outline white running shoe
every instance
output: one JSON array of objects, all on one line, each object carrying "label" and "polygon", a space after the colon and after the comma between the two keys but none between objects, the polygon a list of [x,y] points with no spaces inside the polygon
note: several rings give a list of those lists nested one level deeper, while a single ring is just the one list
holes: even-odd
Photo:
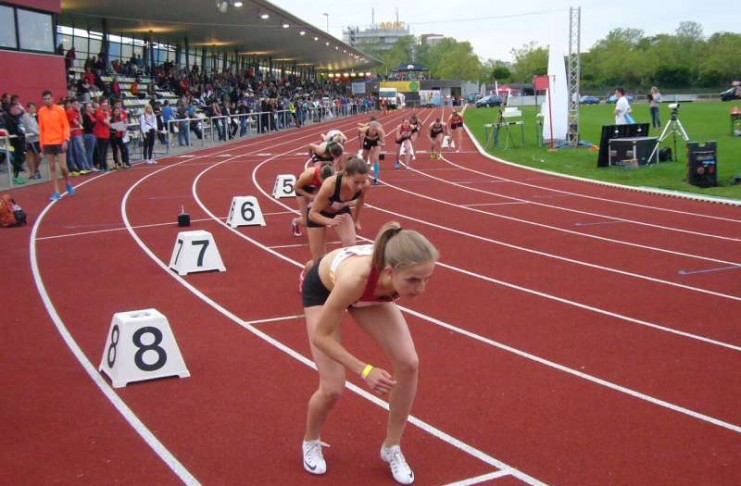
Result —
[{"label": "white running shoe", "polygon": [[414,474],[410,467],[407,463],[401,450],[399,445],[388,448],[382,446],[380,454],[383,461],[387,462],[390,466],[393,477],[399,484],[412,484],[414,481]]},{"label": "white running shoe", "polygon": [[302,447],[303,451],[303,466],[306,471],[312,474],[321,475],[326,473],[326,463],[323,457],[322,450],[323,443],[319,440],[315,440],[311,441],[303,441]]}]

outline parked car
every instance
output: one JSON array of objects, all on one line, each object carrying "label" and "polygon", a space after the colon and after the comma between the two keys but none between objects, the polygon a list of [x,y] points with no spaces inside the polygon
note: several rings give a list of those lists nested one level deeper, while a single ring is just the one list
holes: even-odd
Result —
[{"label": "parked car", "polygon": [[600,98],[596,96],[585,95],[580,97],[580,104],[599,104],[600,102]]},{"label": "parked car", "polygon": [[467,96],[467,101],[473,103],[475,102],[482,97],[480,94],[476,93],[472,93]]},{"label": "parked car", "polygon": [[741,86],[734,86],[720,94],[720,99],[723,101],[731,101],[741,99]]},{"label": "parked car", "polygon": [[502,105],[502,97],[497,95],[488,95],[476,101],[476,108],[483,107],[493,107]]},{"label": "parked car", "polygon": [[[607,96],[606,102],[609,103],[616,103],[617,101],[617,95],[613,94],[608,97]],[[634,99],[633,95],[626,94],[625,96],[630,104]]]}]

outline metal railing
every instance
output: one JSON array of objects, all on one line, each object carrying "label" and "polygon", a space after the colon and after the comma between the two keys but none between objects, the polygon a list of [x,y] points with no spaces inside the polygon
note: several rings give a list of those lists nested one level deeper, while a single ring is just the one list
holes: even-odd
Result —
[{"label": "metal railing", "polygon": [[[236,140],[294,128],[371,111],[374,107],[358,105],[313,105],[307,106],[298,106],[295,111],[281,110],[273,112],[257,112],[233,115],[223,115],[212,117],[201,116],[168,120],[161,131],[156,134],[154,150],[155,155],[170,155],[178,146],[189,147],[198,146],[203,147],[221,144]],[[126,128],[130,140],[125,144],[129,152],[129,160],[133,162],[144,160],[144,136],[141,132],[140,123],[129,123]],[[16,135],[1,135],[0,140],[0,153],[4,153],[8,177],[8,188],[17,187],[13,179],[12,148],[11,141]],[[108,152],[108,160],[112,160],[112,153]]]}]

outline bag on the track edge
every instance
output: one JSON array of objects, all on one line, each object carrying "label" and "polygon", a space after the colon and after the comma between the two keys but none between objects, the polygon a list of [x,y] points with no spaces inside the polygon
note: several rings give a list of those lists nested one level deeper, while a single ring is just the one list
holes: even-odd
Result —
[{"label": "bag on the track edge", "polygon": [[0,198],[0,227],[7,227],[22,226],[27,223],[27,218],[26,214],[13,198],[8,194],[3,194]]}]

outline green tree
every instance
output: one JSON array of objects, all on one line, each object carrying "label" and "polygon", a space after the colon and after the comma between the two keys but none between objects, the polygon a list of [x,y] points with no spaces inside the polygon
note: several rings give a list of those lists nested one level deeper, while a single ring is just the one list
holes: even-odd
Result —
[{"label": "green tree", "polygon": [[446,38],[429,47],[427,55],[427,64],[430,69],[430,74],[432,78],[443,79],[461,79],[471,81],[478,81],[481,76],[481,69],[482,65],[480,59],[475,54],[471,45],[468,41],[460,42],[450,38]]},{"label": "green tree", "polygon": [[704,54],[700,60],[699,71],[699,82],[701,86],[714,87],[719,87],[730,84],[733,80],[741,78],[741,34],[724,32],[715,34],[707,40]]},{"label": "green tree", "polygon": [[511,79],[515,82],[526,83],[532,82],[533,76],[547,74],[548,58],[548,50],[542,47],[538,47],[536,43],[531,42],[518,49],[513,49],[510,51],[515,60],[512,67]]}]

